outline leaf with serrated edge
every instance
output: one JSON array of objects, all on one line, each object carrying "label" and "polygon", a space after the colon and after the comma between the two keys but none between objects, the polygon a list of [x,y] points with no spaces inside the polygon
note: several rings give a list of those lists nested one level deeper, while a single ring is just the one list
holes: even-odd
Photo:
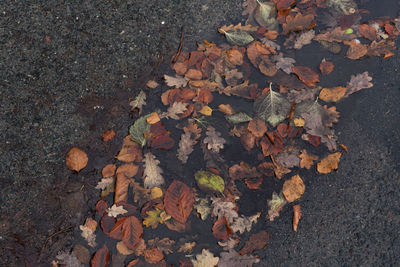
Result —
[{"label": "leaf with serrated edge", "polygon": [[165,183],[164,179],[162,175],[161,174],[163,173],[162,169],[158,166],[160,162],[160,161],[156,159],[154,155],[150,152],[149,152],[145,154],[145,157],[143,161],[145,166],[143,175],[144,183],[144,187],[148,189],[150,189],[154,187],[159,187]]}]

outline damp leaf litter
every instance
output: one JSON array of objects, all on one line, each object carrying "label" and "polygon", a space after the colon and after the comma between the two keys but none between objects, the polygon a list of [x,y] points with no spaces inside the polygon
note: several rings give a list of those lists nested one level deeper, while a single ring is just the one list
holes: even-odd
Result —
[{"label": "damp leaf litter", "polygon": [[[369,57],[379,57],[385,60],[393,55],[395,48],[394,41],[400,33],[395,18],[379,18],[369,21],[362,20],[363,13],[352,0],[270,1],[247,0],[244,4],[245,24],[222,26],[217,30],[225,40],[221,39],[219,44],[207,41],[199,42],[195,51],[179,50],[170,66],[169,72],[164,74],[164,83],[149,89],[143,89],[130,103],[132,109],[138,110],[138,116],[127,128],[119,153],[105,165],[96,187],[99,191],[99,199],[95,214],[80,226],[85,243],[79,244],[91,249],[91,266],[105,266],[118,260],[126,266],[142,266],[146,264],[165,267],[177,258],[181,266],[250,266],[262,262],[257,254],[259,250],[268,249],[268,241],[273,238],[265,229],[272,223],[279,223],[280,211],[289,210],[293,213],[292,227],[288,231],[302,232],[301,220],[306,214],[301,213],[302,195],[306,193],[307,172],[327,174],[340,168],[340,160],[346,160],[347,146],[339,141],[334,128],[339,121],[340,111],[333,105],[358,92],[373,87],[373,73],[351,73],[346,84],[338,83],[333,86],[325,86],[325,79],[340,68],[331,62],[336,58],[342,58],[350,67],[353,61]],[[330,59],[321,58],[319,65],[302,63],[294,56],[310,44],[326,52]],[[266,198],[263,208],[252,214],[240,207],[245,194],[256,194],[260,192]],[[86,166],[88,160],[85,151],[73,148],[66,158],[67,166],[77,173]],[[159,90],[158,107],[147,106],[152,90]],[[191,231],[200,227],[208,239],[206,243],[198,244],[198,233]],[[318,25],[317,21],[328,20],[323,10],[331,14],[329,23]],[[64,264],[65,256],[55,259],[56,264]]]}]

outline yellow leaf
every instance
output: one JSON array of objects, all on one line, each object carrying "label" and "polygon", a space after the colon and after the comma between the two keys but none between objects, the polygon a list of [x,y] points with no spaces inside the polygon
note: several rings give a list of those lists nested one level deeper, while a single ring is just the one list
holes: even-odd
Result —
[{"label": "yellow leaf", "polygon": [[326,102],[336,102],[342,98],[346,94],[347,88],[345,87],[337,86],[339,87],[331,88],[323,88],[320,93],[319,98]]},{"label": "yellow leaf", "polygon": [[303,181],[299,175],[293,175],[292,178],[286,181],[285,182],[283,186],[282,193],[287,201],[290,203],[298,199],[302,196],[305,191],[305,186],[303,182]]},{"label": "yellow leaf", "polygon": [[293,121],[295,125],[295,126],[299,127],[303,127],[305,124],[305,120],[301,118],[294,118]]},{"label": "yellow leaf", "polygon": [[157,208],[155,210],[151,210],[146,212],[146,215],[147,213],[148,217],[144,218],[143,223],[146,227],[150,227],[151,226],[154,230],[158,225],[160,223],[164,223],[164,220],[160,216],[163,211]]},{"label": "yellow leaf", "polygon": [[339,162],[342,154],[341,152],[338,152],[331,154],[323,159],[322,158],[321,162],[317,163],[317,171],[322,174],[327,174],[331,172],[332,170],[336,170],[338,167]]},{"label": "yellow leaf", "polygon": [[160,121],[160,117],[159,117],[158,113],[154,112],[152,113],[151,113],[149,117],[146,118],[147,123],[150,124],[154,124]]},{"label": "yellow leaf", "polygon": [[151,190],[151,199],[156,199],[162,197],[163,193],[161,189],[162,188],[157,187],[153,187]]},{"label": "yellow leaf", "polygon": [[224,113],[227,115],[232,115],[234,112],[233,108],[228,104],[221,104],[217,107],[219,107],[219,111],[220,111]]},{"label": "yellow leaf", "polygon": [[210,116],[212,115],[212,111],[214,111],[208,106],[203,106],[201,110],[199,112],[204,115],[206,116]]}]

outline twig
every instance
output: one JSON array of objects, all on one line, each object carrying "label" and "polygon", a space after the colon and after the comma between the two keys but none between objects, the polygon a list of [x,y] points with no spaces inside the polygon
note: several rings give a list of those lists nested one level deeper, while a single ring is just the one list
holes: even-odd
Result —
[{"label": "twig", "polygon": [[173,58],[171,62],[174,64],[177,60],[180,55],[183,43],[184,30],[184,26],[182,26],[181,29],[180,41],[179,46],[177,52]]}]

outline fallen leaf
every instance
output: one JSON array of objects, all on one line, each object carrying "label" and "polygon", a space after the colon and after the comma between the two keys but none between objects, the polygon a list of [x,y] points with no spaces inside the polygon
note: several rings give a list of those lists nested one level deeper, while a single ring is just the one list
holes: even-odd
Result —
[{"label": "fallen leaf", "polygon": [[324,33],[319,34],[315,36],[314,40],[318,41],[337,42],[349,41],[354,39],[357,37],[354,33],[348,34],[344,28],[343,31],[341,27],[337,27],[337,28],[327,31]]},{"label": "fallen leaf", "polygon": [[160,161],[156,159],[154,155],[150,152],[147,152],[143,161],[144,163],[144,170],[143,174],[144,186],[145,188],[150,189],[154,187],[158,187],[164,184],[165,182],[163,177],[161,174],[163,173],[162,169],[158,166],[160,162]]},{"label": "fallen leaf", "polygon": [[109,130],[105,132],[104,131],[102,138],[104,142],[107,142],[112,140],[116,136],[116,132],[115,134],[114,130]]},{"label": "fallen leaf", "polygon": [[370,82],[372,79],[373,78],[369,76],[368,72],[365,72],[360,74],[354,75],[352,75],[350,81],[347,85],[347,90],[345,96],[346,97],[355,92],[359,91],[359,90],[372,87],[374,85]]},{"label": "fallen leaf", "polygon": [[153,89],[159,86],[159,85],[156,81],[152,80],[149,80],[146,84],[146,86],[152,89]]},{"label": "fallen leaf", "polygon": [[377,36],[376,35],[376,31],[373,27],[366,24],[361,24],[359,25],[358,26],[358,31],[361,36],[372,41],[376,40]]},{"label": "fallen leaf", "polygon": [[146,122],[151,125],[154,124],[158,123],[160,120],[160,118],[157,112],[155,112],[151,113],[146,119]]},{"label": "fallen leaf", "polygon": [[203,106],[199,112],[200,113],[203,115],[207,116],[211,116],[212,114],[212,110],[213,112],[212,108],[208,107],[210,106],[204,105],[206,106]]},{"label": "fallen leaf", "polygon": [[141,114],[143,106],[146,105],[145,99],[146,101],[146,95],[144,91],[142,89],[136,97],[135,100],[131,101],[129,104],[131,107],[131,111],[135,110],[135,109],[139,110],[139,115]]},{"label": "fallen leaf", "polygon": [[154,264],[160,262],[164,257],[163,253],[157,248],[149,248],[144,251],[144,255],[146,262]]},{"label": "fallen leaf", "polygon": [[95,247],[97,246],[96,241],[96,236],[94,233],[96,230],[97,226],[97,222],[91,218],[89,218],[91,217],[87,218],[84,225],[80,225],[79,227],[82,232],[81,235],[88,243],[89,246],[94,248]]},{"label": "fallen leaf", "polygon": [[152,210],[146,212],[146,213],[148,216],[144,218],[143,223],[146,227],[150,227],[150,225],[153,229],[157,228],[158,224],[163,223],[165,223],[164,222],[163,218],[161,218],[160,214],[165,211],[158,209],[157,206],[155,210]]},{"label": "fallen leaf", "polygon": [[129,255],[134,253],[134,251],[129,249],[125,245],[122,241],[118,241],[120,242],[117,242],[116,247],[118,252],[123,255]]},{"label": "fallen leaf", "polygon": [[234,124],[238,124],[243,122],[247,122],[253,119],[247,114],[243,112],[239,112],[237,113],[233,113],[235,114],[225,116],[225,117],[230,123]]},{"label": "fallen leaf", "polygon": [[86,153],[82,150],[76,147],[73,147],[68,153],[66,157],[66,164],[70,170],[73,170],[78,172],[84,168],[85,168],[88,162],[88,158]]},{"label": "fallen leaf", "polygon": [[229,224],[233,223],[234,219],[238,217],[237,209],[237,205],[234,203],[229,201],[225,201],[220,198],[211,197],[213,209],[212,212],[212,216],[216,217],[217,219],[226,218],[226,219]]},{"label": "fallen leaf", "polygon": [[308,67],[304,66],[296,66],[292,68],[292,72],[297,75],[300,80],[305,84],[308,86],[313,87],[314,87],[316,82],[319,82],[319,77],[317,73],[312,70]]},{"label": "fallen leaf", "polygon": [[235,218],[233,222],[230,226],[232,230],[234,233],[239,232],[239,234],[243,234],[246,231],[250,232],[253,225],[254,224],[256,224],[261,214],[259,211],[257,214],[250,216],[243,216]]},{"label": "fallen leaf", "polygon": [[326,61],[324,58],[321,62],[319,67],[322,74],[325,75],[329,75],[334,69],[334,64],[332,62]]},{"label": "fallen leaf", "polygon": [[215,238],[219,239],[220,240],[226,240],[232,232],[231,228],[229,226],[227,221],[225,217],[221,217],[221,218],[215,221],[212,228],[212,232]]},{"label": "fallen leaf", "polygon": [[268,200],[268,212],[267,219],[271,221],[274,221],[275,218],[279,216],[279,213],[287,203],[287,202],[282,193],[278,195],[277,193],[273,192],[271,200]]},{"label": "fallen leaf", "polygon": [[131,179],[123,173],[120,173],[116,175],[115,187],[114,202],[115,203],[122,201],[126,202],[128,199],[128,194],[129,186],[131,182]]},{"label": "fallen leaf", "polygon": [[294,48],[296,49],[300,49],[304,46],[311,43],[313,39],[315,36],[315,32],[314,30],[310,30],[308,31],[303,33],[299,36],[298,36],[294,42]]},{"label": "fallen leaf", "polygon": [[278,22],[276,19],[276,11],[275,4],[270,2],[263,2],[257,1],[258,6],[254,9],[253,16],[257,23],[261,26],[266,28],[270,30],[277,30],[278,28]]},{"label": "fallen leaf", "polygon": [[195,179],[200,189],[204,191],[218,192],[221,193],[224,191],[224,182],[223,178],[217,175],[207,171],[205,171],[200,170],[195,173]]},{"label": "fallen leaf", "polygon": [[194,201],[194,197],[192,192],[190,188],[185,184],[175,179],[170,185],[165,193],[164,200],[164,207],[166,212],[176,220],[181,223],[185,223],[191,212],[193,208]]},{"label": "fallen leaf", "polygon": [[343,144],[338,145],[344,150],[346,151],[344,152],[348,152],[348,147],[345,145]]},{"label": "fallen leaf", "polygon": [[108,216],[116,218],[118,215],[122,215],[128,212],[127,209],[126,211],[122,205],[120,206],[118,206],[115,204],[114,203],[112,207],[107,209],[107,212]]},{"label": "fallen leaf", "polygon": [[261,120],[257,118],[254,118],[254,119],[250,121],[248,125],[248,129],[254,136],[258,137],[258,138],[263,136],[267,130],[267,126],[264,121]]},{"label": "fallen leaf", "polygon": [[288,15],[286,18],[286,23],[282,24],[282,33],[285,35],[293,31],[297,32],[312,28],[315,24],[316,23],[313,23],[314,18],[314,14],[308,14],[303,16],[300,12],[295,15]]},{"label": "fallen leaf", "polygon": [[353,40],[349,42],[347,41],[343,42],[347,45],[349,45],[349,47],[346,54],[347,57],[354,60],[357,59],[359,59],[367,54],[367,46],[361,43],[356,39]]},{"label": "fallen leaf", "polygon": [[227,252],[221,252],[220,257],[220,259],[218,263],[218,267],[249,267],[254,266],[252,265],[261,261],[258,257],[250,255],[240,255],[239,253],[232,249],[231,249]]},{"label": "fallen leaf", "polygon": [[305,186],[303,182],[303,181],[299,175],[295,175],[290,178],[290,179],[285,181],[283,185],[282,193],[285,198],[289,203],[293,202],[301,197],[305,191]]},{"label": "fallen leaf", "polygon": [[189,69],[185,74],[185,78],[189,79],[190,80],[201,80],[202,76],[202,72],[200,70],[194,69]]},{"label": "fallen leaf", "polygon": [[218,106],[219,110],[220,111],[227,115],[232,115],[234,112],[233,108],[228,104],[221,104]]},{"label": "fallen leaf", "polygon": [[191,253],[192,249],[195,247],[196,243],[197,242],[187,242],[182,245],[181,245],[177,251],[177,252],[190,253]]},{"label": "fallen leaf", "polygon": [[108,177],[112,177],[114,174],[116,169],[116,165],[114,164],[109,164],[105,166],[102,170],[102,177],[106,178]]},{"label": "fallen leaf", "polygon": [[206,219],[211,212],[211,209],[209,205],[209,200],[206,198],[196,198],[196,202],[197,202],[194,206],[194,207],[199,215],[200,215],[200,217],[203,221],[206,220]]},{"label": "fallen leaf", "polygon": [[134,250],[139,243],[143,232],[142,224],[140,222],[135,216],[130,216],[128,217],[124,217],[122,218],[127,218],[123,221],[122,226],[122,240],[125,246],[129,249]]},{"label": "fallen leaf", "polygon": [[301,152],[301,154],[299,156],[301,160],[300,163],[300,168],[303,168],[310,169],[311,167],[314,163],[314,161],[318,159],[318,156],[310,155],[308,154],[306,150],[303,149]]},{"label": "fallen leaf", "polygon": [[217,266],[219,259],[218,257],[214,257],[214,256],[210,251],[206,249],[202,249],[202,253],[196,255],[196,259],[192,259],[191,262],[192,260],[193,267],[213,267]]},{"label": "fallen leaf", "polygon": [[249,45],[246,50],[247,56],[252,64],[257,68],[261,60],[261,56],[263,55],[276,54],[276,52],[273,48],[269,47],[268,47],[264,44],[258,41],[255,41],[250,44]]},{"label": "fallen leaf", "polygon": [[336,102],[344,97],[346,93],[347,89],[346,87],[338,86],[337,87],[331,88],[324,88],[320,91],[319,98],[326,102]]},{"label": "fallen leaf", "polygon": [[322,174],[327,174],[331,172],[332,170],[336,170],[338,167],[342,153],[340,152],[336,152],[334,153],[329,155],[323,159],[318,163],[317,164],[317,171]]},{"label": "fallen leaf", "polygon": [[251,235],[247,242],[246,242],[244,246],[239,252],[240,255],[249,254],[258,250],[266,247],[270,237],[268,232],[264,231],[261,231],[257,233],[252,235]]},{"label": "fallen leaf", "polygon": [[178,120],[180,119],[179,115],[183,114],[187,109],[188,104],[186,103],[178,102],[174,102],[171,107],[168,108],[167,112],[162,113],[160,116],[161,119],[165,118],[167,119],[172,118],[170,119]]},{"label": "fallen leaf", "polygon": [[[147,117],[151,115],[146,115],[139,118],[135,121],[133,125],[131,125],[129,129],[130,137],[131,140],[136,142],[142,146],[143,147],[144,147],[147,141],[145,137],[145,133],[149,130],[151,125],[147,123]],[[124,141],[124,143],[126,139],[125,137]]]},{"label": "fallen leaf", "polygon": [[279,54],[272,57],[272,58],[275,62],[277,68],[282,70],[283,71],[288,74],[292,73],[292,69],[294,65],[293,65],[296,61],[295,59],[288,57],[283,57],[283,54],[281,53]]},{"label": "fallen leaf", "polygon": [[110,255],[109,250],[105,244],[103,247],[96,251],[96,252],[91,260],[91,267],[104,267],[108,266],[110,258]]},{"label": "fallen leaf", "polygon": [[207,146],[208,149],[218,153],[220,150],[224,148],[224,144],[226,143],[225,139],[221,137],[221,133],[215,130],[215,128],[211,126],[208,126],[207,128],[206,135],[208,135],[204,138],[203,142],[208,145]]},{"label": "fallen leaf", "polygon": [[175,241],[168,238],[168,237],[161,239],[160,240],[157,236],[155,239],[148,240],[148,246],[151,247],[155,247],[161,251],[162,253],[169,254],[173,253],[173,246],[175,245]]},{"label": "fallen leaf", "polygon": [[122,147],[117,156],[115,157],[119,160],[123,162],[134,162],[132,161],[140,162],[142,159],[142,151],[138,143],[134,142],[131,140],[131,136],[126,136],[123,141]]},{"label": "fallen leaf", "polygon": [[168,76],[169,75],[164,75],[164,79],[165,79],[167,85],[171,87],[177,87],[175,88],[185,87],[187,84],[189,80],[185,77],[183,77],[176,75],[176,77]]},{"label": "fallen leaf", "polygon": [[293,221],[292,223],[293,227],[293,231],[296,232],[297,232],[299,221],[300,220],[302,215],[300,205],[294,205],[293,208]]}]

